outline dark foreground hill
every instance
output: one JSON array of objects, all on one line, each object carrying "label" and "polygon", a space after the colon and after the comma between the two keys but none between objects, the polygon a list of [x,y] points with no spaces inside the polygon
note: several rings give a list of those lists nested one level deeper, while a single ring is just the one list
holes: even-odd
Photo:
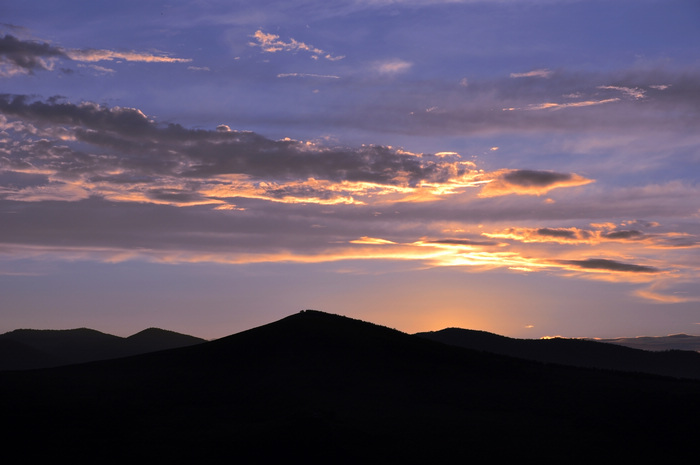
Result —
[{"label": "dark foreground hill", "polygon": [[700,379],[700,352],[681,350],[651,351],[636,349],[615,344],[589,340],[557,338],[536,340],[511,338],[487,332],[457,328],[448,328],[442,330],[415,334],[420,337],[456,346],[542,362],[584,367],[644,373],[685,378]]},{"label": "dark foreground hill", "polygon": [[530,460],[654,460],[673,461],[696,451],[695,420],[700,412],[700,382],[548,365],[450,346],[353,319],[308,310],[258,328],[199,345],[114,360],[48,369],[0,373],[0,407],[4,426],[3,451],[9,457],[19,453],[25,464],[43,460],[100,463],[277,463],[282,461],[297,463],[492,463],[501,459]]},{"label": "dark foreground hill", "polygon": [[46,330],[20,329],[0,335],[0,370],[17,370],[43,368],[117,358],[149,352],[188,346],[205,342],[203,339],[157,328],[149,328],[126,338],[116,336],[85,328],[66,330]]}]

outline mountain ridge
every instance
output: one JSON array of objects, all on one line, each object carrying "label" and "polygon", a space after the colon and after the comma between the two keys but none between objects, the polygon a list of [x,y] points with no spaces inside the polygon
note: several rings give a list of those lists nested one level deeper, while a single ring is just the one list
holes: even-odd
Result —
[{"label": "mountain ridge", "polygon": [[[639,372],[679,377],[700,378],[700,354],[694,355],[684,352],[700,341],[700,337],[681,334],[657,337],[602,339],[572,338],[522,339],[508,337],[485,331],[451,327],[442,330],[416,333],[415,336],[431,338],[455,345],[543,362],[577,366]],[[123,357],[207,342],[203,339],[159,328],[150,327],[126,337],[117,336],[84,327],[72,329],[55,330],[17,329],[0,335],[0,370],[35,369]],[[446,335],[458,333],[469,336],[468,340],[456,341]],[[642,350],[645,354],[612,348],[608,345]],[[594,345],[577,341],[589,341],[603,345]],[[672,350],[664,349],[674,343]],[[587,351],[592,353],[587,357],[583,355]],[[651,351],[660,352],[652,356]]]},{"label": "mountain ridge", "polygon": [[447,328],[442,330],[415,334],[416,336],[470,349],[489,352],[541,362],[592,368],[645,373],[682,378],[700,379],[700,353],[680,350],[650,351],[595,340],[558,338],[538,339],[517,339],[477,330],[470,330],[459,328]]},{"label": "mountain ridge", "polygon": [[191,336],[157,328],[149,328],[125,338],[82,327],[64,330],[17,329],[0,335],[0,370],[37,369],[123,357],[152,351],[163,350],[205,342],[205,340]]},{"label": "mountain ridge", "polygon": [[356,463],[360,462],[411,463],[465,459],[522,458],[524,453],[550,460],[576,450],[577,458],[678,458],[696,449],[695,429],[685,427],[682,418],[700,415],[700,382],[646,375],[546,364],[447,345],[381,326],[341,316],[307,311],[246,331],[201,344],[121,358],[39,370],[0,372],[0,405],[5,423],[14,426],[6,436],[6,453],[20,450],[25,458],[99,457],[102,463],[121,463],[134,460],[134,450],[138,450],[137,462],[237,460],[249,464],[293,459],[311,463]]}]

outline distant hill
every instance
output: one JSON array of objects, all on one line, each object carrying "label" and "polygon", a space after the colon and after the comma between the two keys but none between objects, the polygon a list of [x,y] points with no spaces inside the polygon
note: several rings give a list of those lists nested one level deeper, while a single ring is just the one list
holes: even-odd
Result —
[{"label": "distant hill", "polygon": [[676,334],[667,336],[653,337],[613,338],[615,339],[595,339],[596,341],[616,344],[639,349],[653,351],[678,350],[682,350],[700,352],[700,336],[693,336],[685,334]]},{"label": "distant hill", "polygon": [[700,379],[700,352],[673,350],[654,352],[591,340],[558,338],[546,339],[520,339],[510,338],[486,332],[457,328],[447,328],[440,331],[417,333],[417,336],[456,346],[542,362],[593,368],[645,373],[686,378]]},{"label": "distant hill", "polygon": [[104,361],[39,370],[0,372],[0,406],[4,425],[3,452],[29,463],[46,460],[112,463],[207,463],[223,461],[242,463],[446,463],[452,461],[483,463],[507,459],[559,460],[573,456],[578,460],[677,462],[697,450],[697,434],[691,422],[700,415],[700,381],[546,364],[451,346],[362,321],[308,310],[251,330],[193,346]]},{"label": "distant hill", "polygon": [[202,339],[156,328],[150,328],[126,338],[116,336],[85,328],[66,330],[46,330],[20,329],[0,335],[0,370],[16,370],[42,368],[129,356],[149,352],[188,346],[206,341]]}]

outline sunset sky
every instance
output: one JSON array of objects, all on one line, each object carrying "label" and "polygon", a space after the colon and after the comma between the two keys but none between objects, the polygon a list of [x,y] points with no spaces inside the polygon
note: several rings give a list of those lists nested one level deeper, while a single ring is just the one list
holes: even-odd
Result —
[{"label": "sunset sky", "polygon": [[195,1],[9,0],[0,5],[0,333],[19,328],[60,329],[87,327],[126,337],[151,325],[211,339],[226,336],[311,307],[413,332],[457,326],[517,337],[625,337],[700,332],[700,2],[694,0],[483,0]]}]

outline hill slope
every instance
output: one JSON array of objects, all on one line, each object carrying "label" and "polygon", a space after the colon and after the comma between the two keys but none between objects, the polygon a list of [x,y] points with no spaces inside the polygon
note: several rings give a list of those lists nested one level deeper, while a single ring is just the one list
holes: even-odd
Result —
[{"label": "hill slope", "polygon": [[700,379],[700,353],[689,351],[674,350],[654,352],[595,341],[588,340],[556,338],[539,340],[510,338],[486,332],[456,328],[447,328],[440,331],[417,333],[416,336],[460,347],[516,357],[548,363],[555,363],[574,366],[645,373],[684,378]]},{"label": "hill slope", "polygon": [[308,310],[267,325],[203,344],[114,360],[42,370],[0,373],[0,406],[5,424],[13,426],[6,436],[7,451],[18,448],[26,458],[98,459],[102,463],[227,460],[245,463],[265,463],[282,460],[309,463],[413,463],[424,461],[518,459],[525,456],[552,459],[575,454],[578,458],[673,459],[696,449],[695,429],[683,427],[683,420],[700,414],[700,383],[673,379],[552,366],[449,346],[372,324]]}]

